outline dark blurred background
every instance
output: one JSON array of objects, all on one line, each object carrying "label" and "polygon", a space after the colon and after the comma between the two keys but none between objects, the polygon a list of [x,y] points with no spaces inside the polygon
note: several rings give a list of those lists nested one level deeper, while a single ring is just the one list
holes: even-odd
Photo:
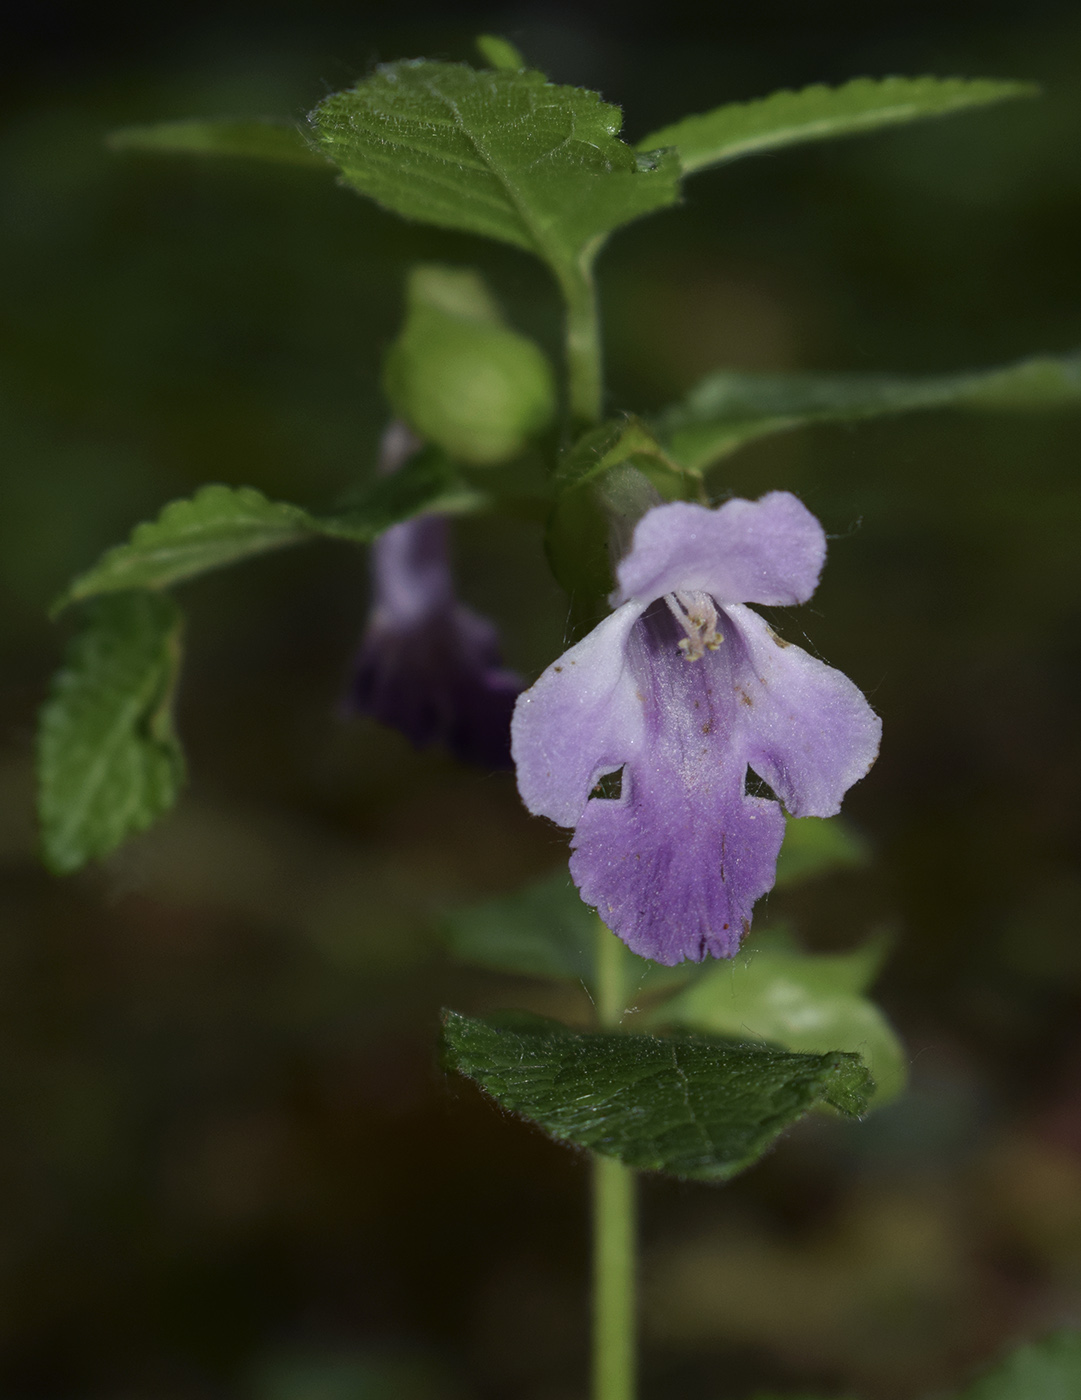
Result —
[{"label": "dark blurred background", "polygon": [[[0,198],[5,280],[0,338],[0,627],[5,642],[0,817],[0,1394],[30,1398],[316,1400],[582,1400],[587,1352],[587,1165],[444,1076],[433,1054],[437,1009],[526,1000],[574,1018],[585,1005],[451,967],[439,953],[439,910],[553,870],[566,854],[562,834],[522,813],[510,777],[472,772],[338,711],[367,596],[364,557],[332,544],[279,554],[185,586],[189,655],[179,704],[192,781],[176,813],[103,867],[63,881],[35,859],[30,770],[34,714],[67,635],[44,611],[69,576],[166,500],[218,480],[325,507],[367,477],[384,414],[377,381],[410,261],[435,258],[481,266],[518,324],[558,353],[558,307],[543,272],[509,248],[407,225],[303,170],[108,154],[102,137],[117,125],[190,116],[298,115],[381,60],[420,55],[469,60],[475,31],[505,33],[556,80],[593,86],[623,107],[630,139],[686,113],[784,86],[898,72],[1038,79],[1043,99],[736,165],[693,181],[684,207],[618,234],[601,261],[612,407],[658,408],[713,367],[947,370],[1081,346],[1081,16],[1075,3],[821,3],[430,6],[224,2],[170,7],[22,5],[5,42]],[[716,475],[717,492],[795,489],[835,535],[823,588],[788,628],[861,683],[886,721],[883,758],[847,806],[878,851],[871,873],[830,877],[768,904],[767,916],[794,915],[812,947],[846,947],[884,923],[898,935],[880,995],[912,1050],[912,1092],[860,1126],[822,1119],[799,1128],[758,1168],[723,1190],[648,1179],[643,1186],[645,1400],[743,1400],[761,1387],[834,1389],[889,1400],[956,1383],[1008,1341],[1081,1317],[1081,879],[1077,866],[1081,645],[1081,414],[985,418],[937,413],[852,430],[820,428],[745,450]],[[457,532],[463,593],[501,623],[510,662],[532,677],[558,650],[567,617],[532,528],[471,522]]]}]

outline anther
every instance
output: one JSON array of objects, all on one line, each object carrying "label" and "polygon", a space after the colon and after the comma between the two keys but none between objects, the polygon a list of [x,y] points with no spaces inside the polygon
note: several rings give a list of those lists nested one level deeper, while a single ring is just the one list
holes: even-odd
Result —
[{"label": "anther", "polygon": [[685,633],[685,637],[678,642],[678,648],[686,661],[696,661],[702,658],[707,650],[714,650],[724,642],[723,634],[719,631],[717,608],[712,598],[703,591],[678,591],[665,595],[665,602]]}]

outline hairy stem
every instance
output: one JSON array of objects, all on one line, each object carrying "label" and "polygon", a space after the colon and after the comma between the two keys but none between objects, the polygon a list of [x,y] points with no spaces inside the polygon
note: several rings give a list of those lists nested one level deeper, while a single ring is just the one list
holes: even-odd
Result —
[{"label": "hairy stem", "polygon": [[[592,1400],[634,1400],[636,1389],[636,1240],[635,1171],[616,1159],[595,1154],[593,1161],[593,1377]],[[597,1017],[601,1028],[617,1028],[625,1007],[624,949],[622,944],[598,919],[597,964]]]}]

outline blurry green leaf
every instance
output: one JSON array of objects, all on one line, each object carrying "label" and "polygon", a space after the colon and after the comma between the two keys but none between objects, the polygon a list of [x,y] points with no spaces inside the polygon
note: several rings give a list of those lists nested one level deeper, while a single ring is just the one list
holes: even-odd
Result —
[{"label": "blurry green leaf", "polygon": [[[563,455],[552,483],[557,496],[546,525],[545,548],[554,576],[573,600],[604,600],[614,583],[609,551],[612,522],[620,516],[633,521],[661,496],[667,499],[695,498],[701,489],[701,477],[677,464],[663,449],[651,429],[629,414],[587,431]],[[588,609],[581,622],[588,626],[597,620]]]},{"label": "blurry green leaf", "polygon": [[562,279],[580,280],[584,264],[614,228],[676,201],[679,164],[674,154],[645,159],[618,139],[622,114],[589,90],[553,85],[538,71],[476,70],[464,65],[416,60],[383,65],[351,90],[333,95],[313,111],[312,120],[320,145],[355,189],[404,217],[502,240],[534,253],[550,264]]},{"label": "blurry green leaf", "polygon": [[593,984],[597,915],[582,902],[565,869],[517,893],[454,910],[444,918],[447,942],[452,953],[461,960],[507,973]]},{"label": "blurry green leaf", "polygon": [[1081,352],[1068,355],[1034,357],[1005,367],[940,376],[912,377],[869,374],[762,374],[723,371],[705,378],[682,403],[668,410],[657,423],[657,432],[674,457],[686,467],[700,469],[757,438],[815,423],[845,422],[917,410],[949,407],[970,410],[1035,410],[1065,406],[1081,406]]},{"label": "blurry green leaf", "polygon": [[409,311],[427,310],[489,326],[504,326],[504,318],[498,305],[480,273],[471,268],[423,262],[410,268],[406,294]]},{"label": "blurry green leaf", "polygon": [[538,344],[504,324],[498,308],[479,275],[470,270],[428,264],[413,269],[409,279],[407,320],[400,334],[390,348],[385,364],[384,387],[395,410],[423,440],[436,444],[458,460],[489,467],[516,457],[550,424],[558,405],[555,379],[550,364]]},{"label": "blurry green leaf", "polygon": [[492,504],[489,495],[473,487],[463,476],[460,469],[436,446],[424,448],[390,476],[380,477],[361,492],[351,505],[330,515],[310,518],[313,528],[329,536],[365,543],[370,542],[386,529],[422,513],[461,514],[482,510]]},{"label": "blurry green leaf", "polygon": [[165,123],[127,127],[111,133],[106,142],[113,150],[133,150],[153,152],[252,158],[305,166],[333,173],[333,166],[318,150],[314,149],[300,129],[291,123],[271,120],[182,120]]},{"label": "blurry green leaf", "polygon": [[488,34],[479,36],[476,40],[476,46],[485,62],[492,68],[514,71],[525,69],[527,65],[519,50],[508,39]]},{"label": "blurry green leaf", "polygon": [[840,869],[864,867],[869,861],[870,853],[865,841],[854,832],[842,818],[790,818],[786,820],[785,837],[778,860],[775,887],[781,887]]},{"label": "blurry green leaf", "polygon": [[171,710],[180,657],[180,614],[169,598],[146,592],[131,592],[96,600],[87,610],[86,623],[74,639],[41,713],[38,738],[39,812],[45,861],[57,873],[71,873],[90,859],[107,854],[131,834],[144,829],[173,804],[183,778],[183,757],[173,729]]},{"label": "blurry green leaf", "polygon": [[851,953],[815,956],[792,948],[772,946],[768,934],[756,941],[753,936],[745,951],[734,960],[711,963],[683,990],[649,1014],[648,1021],[743,1038],[751,1037],[794,1051],[822,1053],[838,1049],[861,1056],[874,1078],[876,1107],[898,1094],[904,1086],[906,1061],[903,1047],[882,1012],[862,994],[875,977],[888,947],[885,938],[875,938]]},{"label": "blurry green leaf", "polygon": [[575,1034],[555,1022],[508,1016],[479,1021],[447,1010],[443,1014],[443,1043],[449,1065],[476,1081],[503,1106],[530,1119],[555,1138],[619,1159],[632,1166],[706,1180],[724,1180],[753,1163],[785,1128],[823,1100],[852,1115],[862,1112],[872,1085],[857,1056],[841,1054],[803,1055],[697,1035],[668,1038],[612,1033]]},{"label": "blurry green leaf", "polygon": [[1022,1346],[991,1372],[963,1391],[956,1400],[1076,1400],[1081,1394],[1081,1331],[1061,1331],[1041,1341]]},{"label": "blurry green leaf", "polygon": [[672,147],[678,151],[685,173],[691,173],[743,156],[790,145],[855,134],[922,118],[942,115],[1011,98],[1037,95],[1039,89],[1029,83],[923,77],[888,77],[883,79],[857,78],[835,88],[817,84],[798,91],[779,91],[758,100],[723,105],[705,114],[691,116],[652,133],[638,143],[639,150],[648,151]]},{"label": "blurry green leaf", "polygon": [[160,588],[214,568],[308,538],[317,527],[306,511],[290,504],[270,501],[254,488],[207,485],[192,497],[168,503],[156,520],[136,526],[128,542],[109,550],[92,569],[77,578],[57,606],[101,593],[134,588]]},{"label": "blurry green leaf", "polygon": [[261,1362],[253,1371],[248,1391],[258,1400],[445,1400],[451,1393],[450,1387],[433,1364],[424,1358],[336,1355],[291,1356],[286,1354]]},{"label": "blurry green leaf", "polygon": [[[583,903],[565,868],[515,893],[454,910],[444,916],[444,930],[449,951],[460,960],[504,973],[581,983],[592,993],[595,986],[596,947],[600,921],[593,909]],[[639,957],[621,945],[623,961],[623,979],[630,999],[666,990],[686,982],[698,969],[687,962],[671,969]]]}]

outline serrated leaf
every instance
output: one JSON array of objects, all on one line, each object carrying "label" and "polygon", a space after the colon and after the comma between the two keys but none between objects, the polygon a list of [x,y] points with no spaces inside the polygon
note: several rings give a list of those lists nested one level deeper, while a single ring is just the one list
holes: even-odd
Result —
[{"label": "serrated leaf", "polygon": [[858,868],[869,864],[870,852],[866,842],[841,818],[786,818],[785,835],[776,867],[775,889],[842,869]]},{"label": "serrated leaf", "polygon": [[691,173],[747,155],[778,149],[785,146],[856,134],[1014,98],[1037,95],[1039,89],[1032,84],[986,80],[944,79],[925,77],[856,78],[836,88],[817,84],[798,91],[778,91],[762,99],[723,105],[707,113],[691,116],[649,134],[637,144],[642,152],[674,147],[679,153],[684,172]]},{"label": "serrated leaf", "polygon": [[479,1083],[500,1105],[533,1121],[556,1139],[614,1157],[631,1166],[704,1180],[723,1181],[758,1160],[782,1131],[819,1102],[828,1102],[849,1115],[862,1112],[870,1086],[867,1073],[856,1055],[796,1055],[766,1047],[696,1035],[667,1038],[604,1032],[578,1035],[553,1022],[507,1018],[474,1019],[447,1010],[443,1014],[443,1045],[448,1064]]},{"label": "serrated leaf", "polygon": [[155,520],[137,525],[128,541],[107,551],[93,568],[78,577],[56,604],[54,611],[95,595],[137,588],[160,589],[211,570],[296,543],[324,536],[368,544],[389,527],[423,512],[460,513],[487,507],[490,498],[465,483],[458,468],[436,448],[424,448],[393,475],[376,479],[351,506],[332,515],[316,516],[291,503],[271,501],[255,488],[212,484],[199,489],[194,496],[169,503]]},{"label": "serrated leaf", "polygon": [[683,1026],[715,1034],[757,1039],[793,1051],[821,1053],[838,1049],[859,1055],[875,1078],[875,1107],[896,1096],[904,1086],[906,1058],[901,1043],[880,1009],[862,994],[877,973],[889,944],[879,937],[847,954],[811,955],[762,934],[751,945],[733,961],[712,963],[686,987],[650,1014],[647,1023]]},{"label": "serrated leaf", "polygon": [[122,128],[110,134],[106,143],[114,150],[252,158],[307,167],[333,173],[333,165],[314,147],[298,127],[288,121],[254,120],[184,120]]},{"label": "serrated leaf", "polygon": [[1022,1346],[991,1372],[964,1390],[956,1400],[1075,1400],[1081,1393],[1081,1333],[1074,1331],[1061,1331],[1041,1341]]},{"label": "serrated leaf", "polygon": [[173,729],[171,707],[180,662],[180,614],[166,596],[134,591],[97,600],[89,606],[84,626],[75,637],[40,715],[38,742],[39,810],[44,858],[54,872],[68,873],[116,848],[128,835],[146,828],[173,804],[183,778],[183,757]]},{"label": "serrated leaf", "polygon": [[135,588],[160,588],[229,563],[303,540],[318,531],[315,520],[299,507],[269,500],[254,488],[210,485],[201,488],[193,497],[168,503],[156,520],[136,526],[128,542],[109,550],[93,568],[77,578],[56,606],[60,607],[95,594]]},{"label": "serrated leaf", "polygon": [[667,411],[656,424],[657,433],[675,459],[688,468],[701,469],[758,438],[816,423],[849,422],[925,409],[1025,411],[1081,405],[1081,352],[1068,355],[1032,357],[1009,366],[949,375],[920,377],[871,374],[762,374],[728,371],[709,376],[696,387],[684,402]]},{"label": "serrated leaf", "polygon": [[349,91],[334,94],[310,116],[319,144],[354,189],[407,218],[494,238],[530,251],[548,262],[561,278],[580,276],[583,262],[618,226],[676,201],[679,168],[676,156],[640,157],[618,138],[622,114],[591,91],[548,83],[543,74],[529,70],[475,70],[465,65],[415,60],[384,65]]}]

